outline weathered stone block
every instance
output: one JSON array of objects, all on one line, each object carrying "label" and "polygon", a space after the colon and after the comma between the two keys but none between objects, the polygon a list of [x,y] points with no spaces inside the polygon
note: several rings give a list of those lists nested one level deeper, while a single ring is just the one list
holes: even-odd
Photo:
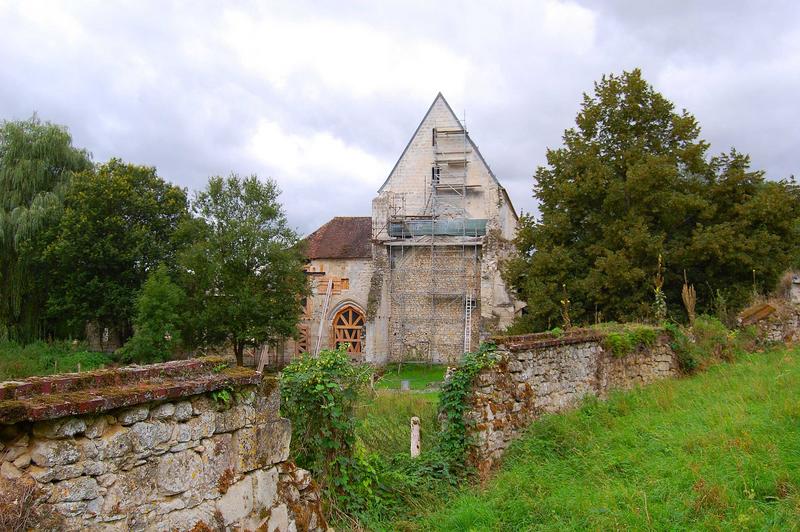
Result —
[{"label": "weathered stone block", "polygon": [[253,510],[253,479],[247,475],[244,479],[232,485],[224,495],[217,501],[216,506],[223,518],[225,526],[229,526],[233,523],[248,516]]},{"label": "weathered stone block", "polygon": [[150,412],[150,418],[157,420],[162,420],[170,418],[174,415],[176,408],[173,403],[164,403],[153,408]]},{"label": "weathered stone block", "polygon": [[114,425],[105,432],[102,437],[95,440],[99,456],[104,459],[115,458],[121,457],[131,452],[132,446],[130,433],[130,429],[118,425]]},{"label": "weathered stone block", "polygon": [[32,460],[35,464],[44,467],[50,467],[75,463],[80,457],[80,450],[77,444],[72,440],[35,440],[30,452]]},{"label": "weathered stone block", "polygon": [[117,418],[119,423],[124,426],[132,425],[137,422],[144,421],[149,416],[149,408],[145,405],[140,405],[124,410],[118,414]]},{"label": "weathered stone block", "polygon": [[69,417],[54,420],[35,423],[33,427],[33,434],[38,437],[51,439],[72,437],[84,433],[87,427],[85,419]]},{"label": "weathered stone block", "polygon": [[99,496],[99,486],[96,480],[90,477],[79,477],[74,479],[62,481],[54,484],[50,493],[49,502],[53,503],[66,502],[74,502],[94,499]]},{"label": "weathered stone block", "polygon": [[276,499],[278,486],[278,469],[274,467],[268,470],[258,470],[253,473],[254,487],[254,502],[255,510],[268,509],[272,507]]},{"label": "weathered stone block", "polygon": [[185,421],[191,418],[193,411],[191,402],[187,401],[183,401],[175,404],[175,410],[173,416],[178,421]]},{"label": "weathered stone block", "polygon": [[104,416],[100,416],[93,419],[88,422],[85,432],[85,437],[94,439],[102,436],[108,426],[107,418]]},{"label": "weathered stone block", "polygon": [[215,433],[231,432],[244,427],[247,423],[245,405],[238,405],[228,409],[228,410],[217,413],[215,417]]},{"label": "weathered stone block", "polygon": [[214,436],[210,439],[203,440],[203,444],[204,450],[200,456],[202,461],[202,474],[203,490],[210,495],[214,495],[218,494],[221,486],[221,480],[224,475],[232,475],[234,470],[234,465],[232,443],[232,434],[221,434]]},{"label": "weathered stone block", "polygon": [[200,484],[202,478],[203,468],[203,464],[199,455],[193,451],[189,450],[178,453],[170,453],[160,459],[157,472],[158,486],[162,493],[169,496],[182,493]]},{"label": "weathered stone block", "polygon": [[151,422],[138,422],[131,427],[130,434],[130,438],[135,452],[140,453],[151,449],[161,443],[168,441],[172,434],[172,430],[166,423],[157,421]]}]

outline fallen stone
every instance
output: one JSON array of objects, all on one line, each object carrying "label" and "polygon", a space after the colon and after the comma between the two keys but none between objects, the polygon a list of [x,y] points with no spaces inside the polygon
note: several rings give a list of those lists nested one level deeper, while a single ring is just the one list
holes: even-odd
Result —
[{"label": "fallen stone", "polygon": [[8,480],[18,480],[22,475],[22,473],[13,463],[4,461],[0,467],[0,476]]}]

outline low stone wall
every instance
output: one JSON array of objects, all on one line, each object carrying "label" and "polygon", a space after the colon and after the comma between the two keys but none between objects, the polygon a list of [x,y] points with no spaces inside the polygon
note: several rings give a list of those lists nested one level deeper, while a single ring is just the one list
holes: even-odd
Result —
[{"label": "low stone wall", "polygon": [[327,528],[320,509],[319,493],[308,472],[297,468],[288,460],[291,431],[290,421],[279,416],[280,396],[276,379],[245,368],[228,368],[223,359],[215,357],[154,365],[30,379],[0,384],[0,473],[8,490],[24,482],[35,483],[35,501],[49,521],[41,526],[62,530],[297,530],[323,530]]},{"label": "low stone wall", "polygon": [[499,459],[512,440],[533,421],[545,413],[562,411],[577,406],[585,396],[605,397],[609,390],[645,384],[678,374],[677,359],[668,344],[666,336],[659,337],[653,347],[639,350],[621,358],[617,358],[603,348],[602,335],[589,332],[573,337],[554,338],[545,334],[498,338],[498,364],[481,371],[475,379],[472,392],[468,399],[471,406],[466,416],[471,438],[475,443],[471,450],[470,460],[484,473]]}]

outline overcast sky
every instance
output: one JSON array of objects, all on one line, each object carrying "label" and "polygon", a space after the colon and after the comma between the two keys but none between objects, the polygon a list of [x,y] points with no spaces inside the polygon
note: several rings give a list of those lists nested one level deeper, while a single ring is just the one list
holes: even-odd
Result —
[{"label": "overcast sky", "polygon": [[83,1],[45,2],[0,0],[0,119],[23,119],[37,111],[40,118],[68,126],[77,145],[89,149],[97,162],[113,157],[156,167],[162,177],[192,190],[202,188],[208,176],[233,172],[274,178],[283,190],[282,199],[292,225],[306,233],[335,215],[370,215],[370,202],[439,90],[460,116],[464,114],[469,132],[520,211],[533,211],[532,174],[544,161],[546,147],[558,147],[564,129],[572,125],[582,97],[602,75],[640,67],[646,79],[675,104],[695,114],[714,153],[734,147],[752,155],[753,165],[776,179],[798,173],[800,101],[800,4],[793,2],[678,1],[538,2],[317,2]]}]

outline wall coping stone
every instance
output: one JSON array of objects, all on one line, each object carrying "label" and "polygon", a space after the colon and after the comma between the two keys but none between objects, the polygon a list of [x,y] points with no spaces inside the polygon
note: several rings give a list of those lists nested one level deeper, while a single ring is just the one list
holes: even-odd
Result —
[{"label": "wall coping stone", "polygon": [[559,336],[548,332],[509,336],[496,336],[491,339],[499,346],[503,347],[512,352],[541,348],[560,346],[602,340],[607,334],[600,331],[589,329],[574,329]]},{"label": "wall coping stone", "polygon": [[258,384],[266,377],[250,368],[224,366],[230,362],[226,357],[211,356],[144,366],[130,366],[114,369],[105,369],[87,372],[38,377],[0,383],[0,424],[12,424],[24,421],[42,421],[72,415],[101,413],[117,408],[136,405],[153,401],[174,399],[214,391],[224,388]]}]

